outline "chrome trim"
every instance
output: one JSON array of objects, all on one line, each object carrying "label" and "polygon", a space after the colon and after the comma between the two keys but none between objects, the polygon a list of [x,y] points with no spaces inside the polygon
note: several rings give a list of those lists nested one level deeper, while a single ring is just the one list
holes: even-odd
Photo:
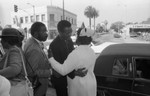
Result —
[{"label": "chrome trim", "polygon": [[123,90],[112,88],[101,86],[97,86],[98,88],[102,88],[107,89],[119,91],[126,92],[130,93],[132,91]]},{"label": "chrome trim", "polygon": [[132,94],[138,94],[146,96],[150,96],[150,94],[145,94],[136,92],[132,92]]},{"label": "chrome trim", "polygon": [[110,76],[106,75],[108,76],[104,75],[95,75],[96,77],[101,76],[107,78],[111,78],[109,77],[114,78],[125,79],[134,80],[134,78],[123,76],[121,76],[117,77],[112,75]]}]

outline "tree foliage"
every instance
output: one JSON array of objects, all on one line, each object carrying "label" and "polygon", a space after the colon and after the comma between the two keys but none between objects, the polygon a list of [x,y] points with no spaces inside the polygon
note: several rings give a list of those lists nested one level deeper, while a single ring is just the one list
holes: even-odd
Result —
[{"label": "tree foliage", "polygon": [[93,7],[93,12],[94,24],[94,31],[95,29],[95,17],[96,19],[99,15],[99,11],[94,8]]},{"label": "tree foliage", "polygon": [[121,21],[116,22],[112,23],[110,29],[112,29],[117,32],[122,31],[120,30],[124,27],[124,23]]},{"label": "tree foliage", "polygon": [[99,15],[98,9],[97,11],[94,7],[90,6],[87,6],[85,9],[84,14],[88,19],[89,17],[89,25],[91,29],[91,19],[94,18],[94,26],[95,24],[95,17],[96,19]]},{"label": "tree foliage", "polygon": [[106,30],[105,31],[106,27],[105,29],[106,26],[103,24],[99,24],[101,23],[97,24],[96,28],[96,32],[99,33],[105,32]]},{"label": "tree foliage", "polygon": [[142,21],[142,24],[150,24],[150,19],[149,17],[146,21]]},{"label": "tree foliage", "polygon": [[88,19],[89,17],[89,25],[91,29],[91,18],[93,18],[93,7],[91,6],[87,6],[85,9],[84,14]]}]

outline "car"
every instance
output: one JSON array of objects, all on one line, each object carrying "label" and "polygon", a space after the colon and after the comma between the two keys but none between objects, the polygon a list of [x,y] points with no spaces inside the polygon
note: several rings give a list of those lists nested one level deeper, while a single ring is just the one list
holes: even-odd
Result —
[{"label": "car", "polygon": [[97,96],[150,96],[150,46],[149,44],[135,43],[130,44],[126,43],[122,44],[116,44],[110,45],[103,50],[102,51],[98,57],[95,64],[94,73],[96,77],[97,83]]},{"label": "car", "polygon": [[118,44],[114,42],[104,42],[104,43],[97,45],[93,45],[95,44],[91,43],[91,47],[94,51],[96,55],[96,56],[100,56],[98,55],[107,47],[114,44]]}]

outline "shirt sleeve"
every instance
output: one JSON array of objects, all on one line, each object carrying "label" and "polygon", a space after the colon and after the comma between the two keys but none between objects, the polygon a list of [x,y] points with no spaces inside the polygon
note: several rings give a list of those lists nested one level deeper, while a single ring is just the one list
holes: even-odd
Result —
[{"label": "shirt sleeve", "polygon": [[1,75],[7,78],[11,78],[16,76],[17,75],[21,72],[22,66],[21,56],[18,50],[14,50],[14,49],[10,51],[9,54],[7,63],[7,67],[1,70],[0,71],[0,75]]},{"label": "shirt sleeve", "polygon": [[51,64],[52,68],[62,75],[64,76],[65,75],[69,73],[75,69],[76,68],[76,64],[78,64],[77,54],[76,56],[75,52],[71,52],[73,53],[70,53],[68,57],[63,64],[61,64],[54,59],[55,58],[50,58],[49,60]]}]

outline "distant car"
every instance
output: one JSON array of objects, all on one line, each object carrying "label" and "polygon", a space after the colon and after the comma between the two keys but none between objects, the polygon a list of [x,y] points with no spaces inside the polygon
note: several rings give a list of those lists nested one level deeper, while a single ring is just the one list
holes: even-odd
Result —
[{"label": "distant car", "polygon": [[96,77],[97,83],[97,96],[150,96],[150,45],[148,44],[135,44],[131,43],[133,44],[114,44],[107,47],[103,50],[102,51],[96,61],[94,72]]},{"label": "distant car", "polygon": [[135,32],[131,32],[130,35],[130,37],[138,37],[139,35],[139,34]]}]

